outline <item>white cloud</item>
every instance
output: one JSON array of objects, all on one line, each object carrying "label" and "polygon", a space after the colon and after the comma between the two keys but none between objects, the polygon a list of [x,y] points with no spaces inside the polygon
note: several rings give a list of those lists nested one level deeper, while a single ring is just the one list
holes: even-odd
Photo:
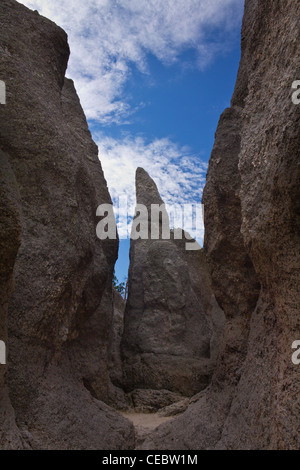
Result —
[{"label": "white cloud", "polygon": [[[133,63],[143,72],[147,72],[147,53],[152,53],[163,63],[168,64],[177,60],[181,52],[190,48],[196,49],[198,56],[198,64],[201,68],[214,59],[221,49],[226,48],[227,34],[240,25],[244,0],[83,0],[21,0],[22,3],[54,21],[65,29],[68,33],[71,52],[68,74],[74,81],[88,119],[94,119],[102,123],[120,122],[132,109],[123,94],[124,86],[130,75]],[[217,36],[218,28],[222,28],[222,36]]]},{"label": "white cloud", "polygon": [[[240,27],[244,0],[29,0],[18,0],[30,8],[36,9],[43,15],[51,19],[66,30],[68,34],[71,53],[67,74],[73,79],[87,118],[102,124],[123,123],[140,103],[130,103],[124,93],[124,87],[131,74],[133,64],[142,73],[149,73],[146,54],[150,53],[167,66],[179,60],[182,52],[192,48],[196,53],[196,64],[199,68],[203,68],[213,61],[220,52],[228,49],[230,41],[230,33]],[[135,171],[138,166],[143,167],[156,182],[161,195],[166,204],[181,204],[200,203],[207,165],[201,161],[200,155],[191,155],[188,148],[182,147],[167,138],[154,140],[150,143],[141,137],[127,137],[118,140],[99,134],[94,136],[99,148],[99,155],[113,200],[117,204],[118,198],[129,197],[129,211],[133,213],[135,202]]]},{"label": "white cloud", "polygon": [[[166,204],[171,205],[196,204],[200,203],[207,168],[207,164],[201,161],[200,156],[190,154],[188,147],[181,147],[167,138],[154,140],[153,142],[148,143],[141,137],[134,138],[126,137],[122,140],[118,140],[100,135],[96,139],[99,149],[99,155],[112,197],[116,209],[119,205],[119,198],[121,198],[121,205],[127,200],[129,214],[133,215],[135,204],[135,173],[137,166],[145,169],[155,181],[162,198]],[[119,226],[119,233],[121,237],[126,237],[126,231]],[[125,215],[126,211],[121,214]]]}]

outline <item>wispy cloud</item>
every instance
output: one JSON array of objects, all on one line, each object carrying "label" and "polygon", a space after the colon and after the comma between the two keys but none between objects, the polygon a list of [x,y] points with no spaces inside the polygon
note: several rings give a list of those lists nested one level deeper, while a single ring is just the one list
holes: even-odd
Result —
[{"label": "wispy cloud", "polygon": [[[226,49],[226,36],[240,24],[244,0],[69,0],[21,0],[22,3],[54,21],[67,31],[71,49],[71,56],[68,71],[69,76],[74,79],[82,104],[88,119],[93,119],[104,124],[122,121],[133,109],[123,94],[124,86],[130,76],[133,64],[142,72],[147,72],[147,54],[151,53],[166,65],[176,62],[183,51],[193,48],[196,52],[198,66],[203,67],[213,60],[220,51]],[[222,39],[218,34],[221,28],[223,32]],[[134,108],[139,103],[133,103]]]},{"label": "wispy cloud", "polygon": [[[135,171],[138,166],[143,167],[156,182],[163,199],[167,205],[200,203],[207,166],[201,159],[201,155],[192,154],[190,149],[182,146],[166,138],[149,141],[144,137],[127,136],[121,139],[113,139],[97,132],[97,124],[108,125],[113,123],[124,124],[130,115],[141,104],[124,95],[125,86],[131,75],[134,67],[144,74],[149,74],[148,54],[152,54],[166,66],[176,63],[189,69],[191,65],[181,61],[181,54],[188,50],[194,50],[195,66],[201,69],[209,65],[221,53],[228,50],[231,33],[240,28],[244,0],[25,0],[18,0],[30,8],[36,9],[43,15],[51,19],[67,31],[71,50],[68,75],[73,79],[87,118],[95,121],[93,136],[99,147],[99,155],[113,200],[117,208],[119,197],[128,197],[129,212],[133,213],[135,204]],[[124,238],[124,233],[120,232],[120,236]]]},{"label": "wispy cloud", "polygon": [[[192,155],[187,147],[181,147],[167,138],[163,139],[158,139],[148,143],[142,137],[134,138],[126,137],[122,140],[118,140],[99,135],[96,139],[99,149],[99,155],[112,197],[116,208],[119,208],[119,200],[127,199],[128,209],[129,214],[133,214],[135,205],[135,171],[138,166],[143,167],[155,181],[164,202],[169,206],[200,203],[207,168],[207,164],[201,161],[199,155]],[[121,237],[127,236],[119,229]]]},{"label": "wispy cloud", "polygon": [[200,202],[206,173],[207,164],[202,161],[198,155],[190,154],[188,147],[181,147],[167,138],[154,140],[148,144],[143,137],[134,138],[126,137],[122,140],[118,140],[100,135],[96,136],[96,141],[99,148],[99,156],[113,198],[124,195],[130,195],[132,201],[135,205],[135,196],[134,185],[135,171],[137,167],[143,167],[157,183],[158,188],[165,203],[190,203],[192,197],[194,202]]}]

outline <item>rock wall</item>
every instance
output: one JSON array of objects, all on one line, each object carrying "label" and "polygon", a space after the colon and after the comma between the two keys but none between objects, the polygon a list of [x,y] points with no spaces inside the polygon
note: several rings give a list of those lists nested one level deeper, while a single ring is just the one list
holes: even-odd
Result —
[{"label": "rock wall", "polygon": [[[221,116],[211,157],[204,194],[206,232],[204,251],[185,252],[183,240],[135,240],[131,242],[129,284],[121,358],[119,354],[122,308],[112,293],[112,275],[118,247],[117,240],[101,241],[96,238],[96,209],[99,204],[111,202],[95,145],[92,139],[72,81],[64,78],[69,55],[66,34],[53,23],[12,0],[1,0],[0,79],[6,82],[7,104],[0,106],[0,339],[8,346],[8,366],[0,365],[0,449],[129,449],[134,447],[133,426],[103,402],[126,407],[128,403],[149,411],[175,402],[183,395],[194,395],[185,413],[147,437],[141,447],[151,449],[299,449],[300,369],[291,360],[293,341],[299,339],[300,225],[300,139],[299,128],[300,106],[291,102],[291,84],[300,79],[299,24],[299,5],[295,0],[272,1],[246,0],[242,34],[242,57],[231,105]],[[147,173],[140,168],[137,173],[137,202],[145,205],[162,204],[157,188]],[[225,310],[226,322],[223,335],[222,312],[217,303]],[[185,409],[187,403],[179,402],[174,410]]]},{"label": "rock wall", "polygon": [[121,344],[124,328],[124,312],[126,303],[121,294],[114,288],[113,291],[113,309],[112,332],[110,339],[109,352],[109,370],[110,384],[108,401],[107,403],[121,410],[125,410],[132,407],[132,401],[125,393],[123,389],[123,367],[121,353]]},{"label": "rock wall", "polygon": [[[0,339],[7,346],[7,309],[13,286],[13,272],[15,260],[20,243],[21,226],[19,193],[15,178],[6,154],[0,150],[0,296],[1,300],[0,305]],[[7,387],[7,366],[4,364],[0,364],[0,448],[5,449],[18,449],[23,447],[21,436],[15,422],[14,410],[11,405]]]},{"label": "rock wall", "polygon": [[291,362],[293,340],[299,339],[300,328],[299,301],[300,264],[299,259],[299,234],[300,142],[299,125],[300,107],[293,104],[291,98],[291,84],[300,77],[299,60],[299,4],[291,0],[269,2],[246,0],[242,34],[242,56],[231,108],[225,111],[221,117],[211,158],[204,197],[206,235],[205,246],[216,296],[226,315],[226,324],[220,357],[210,387],[195,398],[194,402],[183,415],[170,424],[162,425],[144,444],[144,448],[177,449],[298,449],[300,444],[299,423],[299,407],[300,369]]},{"label": "rock wall", "polygon": [[259,300],[252,316],[246,359],[235,399],[223,433],[223,445],[231,447],[237,444],[241,447],[253,447],[283,449],[298,449],[300,444],[299,423],[300,397],[300,369],[291,362],[292,342],[300,337],[300,232],[299,227],[300,204],[300,136],[299,129],[300,107],[291,102],[291,85],[300,75],[299,21],[300,17],[299,4],[290,0],[267,3],[247,0],[246,7],[244,29],[242,38],[243,58],[238,78],[238,84],[233,97],[233,105],[243,103],[241,146],[239,165],[241,180],[242,232],[245,244],[262,287]]},{"label": "rock wall", "polygon": [[160,221],[158,240],[150,239],[151,204],[163,204],[155,183],[143,169],[139,168],[136,174],[136,182],[137,204],[143,204],[148,210],[146,221],[149,225],[148,239],[131,240],[129,277],[128,282],[128,298],[125,311],[125,322],[122,343],[124,386],[127,392],[137,389],[167,390],[189,396],[193,395],[208,386],[218,348],[218,341],[215,337],[216,327],[214,320],[219,326],[219,334],[222,327],[222,311],[211,303],[212,293],[205,269],[203,253],[194,251],[186,252],[185,247],[186,239],[176,240],[173,233],[169,241],[162,238]]},{"label": "rock wall", "polygon": [[[1,67],[0,78],[6,82],[7,102],[1,109],[0,147],[6,155],[4,164],[1,152],[1,168],[5,179],[15,179],[13,196],[8,193],[8,207],[1,236],[1,250],[4,245],[9,264],[0,279],[5,291],[4,305],[1,309],[1,328],[5,328],[6,305],[13,271],[15,276],[15,289],[8,308],[9,333],[8,388],[17,423],[25,446],[37,449],[101,449],[132,448],[134,439],[131,424],[98,399],[108,401],[110,385],[108,353],[112,323],[112,275],[118,247],[118,240],[100,241],[96,236],[96,209],[99,204],[111,202],[99,160],[97,148],[92,139],[72,81],[65,78],[69,50],[65,32],[51,22],[12,0],[2,0],[0,6],[1,35],[0,44]],[[21,244],[14,264],[19,242],[20,224],[22,228]],[[1,436],[1,447],[5,447],[5,436]],[[1,417],[6,412],[1,401]],[[14,198],[19,193],[19,203],[15,203]],[[3,393],[3,379],[1,374],[1,393]],[[19,223],[18,204],[22,215]]]}]

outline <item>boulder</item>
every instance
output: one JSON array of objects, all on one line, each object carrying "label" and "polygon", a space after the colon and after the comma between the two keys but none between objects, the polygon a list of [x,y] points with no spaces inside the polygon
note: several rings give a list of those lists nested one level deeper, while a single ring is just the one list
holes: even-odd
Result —
[{"label": "boulder", "polygon": [[136,413],[152,413],[169,406],[182,400],[182,396],[170,391],[166,390],[157,390],[137,389],[130,393],[130,397],[132,401],[133,406]]}]

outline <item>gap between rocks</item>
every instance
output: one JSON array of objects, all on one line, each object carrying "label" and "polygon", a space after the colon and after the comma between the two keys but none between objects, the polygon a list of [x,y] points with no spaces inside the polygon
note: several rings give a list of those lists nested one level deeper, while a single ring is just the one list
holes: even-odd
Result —
[{"label": "gap between rocks", "polygon": [[121,415],[127,419],[133,424],[135,433],[135,450],[139,450],[141,446],[144,442],[157,427],[161,425],[174,419],[174,417],[167,417],[161,416],[159,412],[153,413],[140,413],[132,411],[125,412],[120,412]]}]

